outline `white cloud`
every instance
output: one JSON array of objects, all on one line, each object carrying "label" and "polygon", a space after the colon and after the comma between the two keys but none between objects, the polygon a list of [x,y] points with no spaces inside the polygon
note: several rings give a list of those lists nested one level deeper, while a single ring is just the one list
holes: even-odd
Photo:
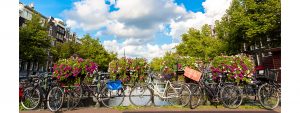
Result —
[{"label": "white cloud", "polygon": [[[123,54],[125,48],[127,56],[134,57],[144,57],[150,59],[156,57],[163,56],[165,51],[171,50],[181,39],[181,35],[187,31],[190,27],[199,28],[205,24],[213,24],[215,20],[220,19],[225,13],[231,2],[231,0],[207,0],[202,4],[205,10],[205,13],[187,11],[184,6],[178,5],[172,0],[108,0],[110,4],[105,4],[105,0],[82,0],[74,3],[72,8],[63,12],[68,26],[74,29],[81,29],[85,31],[98,31],[94,36],[109,35],[113,35],[118,38],[122,38],[126,41],[118,42],[115,40],[106,40],[103,44],[107,50],[117,52],[120,58]],[[171,36],[176,43],[159,45],[155,44],[150,44],[156,33],[160,32],[162,31]],[[109,12],[110,5],[113,5],[120,10]],[[169,24],[170,29],[166,28]]]},{"label": "white cloud", "polygon": [[203,13],[199,12],[195,13],[191,12],[190,13],[183,18],[182,18],[175,20],[175,19],[171,21],[170,26],[171,30],[169,34],[170,35],[174,38],[172,39],[180,39],[181,35],[186,32],[189,28],[193,27],[194,28],[198,28],[198,29],[203,25],[208,22],[208,20]]},{"label": "white cloud", "polygon": [[171,36],[175,39],[180,39],[181,34],[185,33],[190,27],[200,28],[204,24],[213,24],[215,20],[220,19],[224,15],[226,10],[229,6],[232,0],[207,0],[202,3],[205,13],[198,12],[196,13],[187,11],[184,6],[178,5],[172,0],[121,0],[117,1],[113,0],[106,0],[110,2],[110,5],[114,4],[116,8],[120,8],[117,11],[109,12],[109,5],[105,4],[105,0],[83,0],[81,1],[75,2],[73,8],[64,12],[68,25],[73,28],[83,29],[85,31],[94,30],[98,30],[102,27],[106,27],[108,29],[103,33],[107,34],[111,34],[117,37],[126,39],[130,38],[147,39],[153,38],[155,34],[163,29],[166,25],[170,24],[170,32],[167,34]]},{"label": "white cloud", "polygon": [[163,24],[168,23],[169,23],[171,19],[185,14],[186,12],[183,6],[178,6],[175,4],[170,0],[130,0],[124,1],[126,0],[121,0],[116,2],[118,3],[115,6],[120,9],[111,13],[111,16],[115,21],[111,23],[108,27],[108,32],[112,34],[117,35],[117,37],[131,38],[135,38],[146,39],[153,38],[153,37],[157,31],[158,32]]},{"label": "white cloud", "polygon": [[170,36],[171,34],[172,38],[179,40],[181,39],[181,35],[186,32],[191,27],[197,28],[201,28],[202,25],[206,24],[213,25],[215,21],[216,20],[221,19],[222,16],[226,13],[226,9],[228,9],[232,0],[207,0],[201,4],[203,5],[203,6],[205,10],[205,13],[197,12],[198,13],[190,12],[186,15],[180,18],[174,19],[171,21],[170,26],[171,30],[169,34]]},{"label": "white cloud", "polygon": [[120,8],[117,11],[109,12],[109,5],[105,4],[105,0],[83,0],[81,1],[75,2],[72,9],[63,11],[63,16],[64,14],[69,26],[74,29],[82,29],[85,31],[99,30],[102,27],[106,27],[107,29],[105,33],[111,34],[121,38],[133,38],[146,39],[153,38],[156,32],[157,32],[162,28],[160,27],[166,24],[166,23],[170,23],[171,19],[186,14],[185,7],[176,5],[172,0],[125,0],[120,0],[116,2],[114,0],[110,0],[110,5],[114,4],[116,8]]},{"label": "white cloud", "polygon": [[109,8],[105,3],[103,0],[81,0],[83,1],[74,2],[73,4],[73,8],[69,10],[65,10],[63,13],[66,19],[66,23],[71,27],[76,29],[77,28],[83,29],[85,31],[96,30],[107,25],[107,24],[110,20],[109,15],[109,11],[108,13]]},{"label": "white cloud", "polygon": [[113,21],[115,22],[109,22],[111,23],[107,26],[107,30],[106,33],[115,35],[116,37],[123,38],[135,38],[144,39],[142,38],[147,39],[152,38],[152,37],[155,33],[155,29],[139,29],[135,27],[129,27],[125,25],[123,24],[125,23],[121,23],[117,21]]},{"label": "white cloud", "polygon": [[98,37],[102,36],[103,35],[103,31],[99,31],[97,32],[96,32],[95,36]]},{"label": "white cloud", "polygon": [[120,43],[115,40],[107,40],[103,42],[103,45],[108,51],[117,53],[119,58],[124,56],[124,49],[125,51],[126,57],[132,57],[130,58],[141,57],[146,58],[149,60],[153,59],[155,57],[161,57],[168,51],[174,52],[174,50],[173,48],[179,43],[164,44],[160,46],[155,44],[137,45],[132,45],[126,44],[127,40],[122,43]]},{"label": "white cloud", "polygon": [[117,41],[115,40],[108,41],[110,40],[106,41],[105,42],[104,40],[103,45],[105,48],[107,50],[111,52],[119,52],[117,51],[121,48],[120,47]]},{"label": "white cloud", "polygon": [[210,21],[214,21],[219,19],[223,16],[230,5],[232,0],[206,0],[206,1],[202,3],[204,4],[202,4],[205,9],[205,12],[207,13],[205,13],[207,17],[213,19]]}]

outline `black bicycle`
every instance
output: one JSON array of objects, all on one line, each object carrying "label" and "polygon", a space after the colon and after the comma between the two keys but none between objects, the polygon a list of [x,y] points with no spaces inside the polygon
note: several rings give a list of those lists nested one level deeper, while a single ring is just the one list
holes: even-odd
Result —
[{"label": "black bicycle", "polygon": [[80,83],[80,87],[82,90],[82,95],[88,96],[89,97],[91,95],[96,98],[99,103],[101,102],[103,105],[110,108],[114,106],[120,106],[124,100],[125,96],[125,93],[120,80],[113,81],[109,80],[107,80],[108,76],[104,76],[108,74],[98,73],[95,77],[93,81],[92,85],[88,85],[87,83],[83,81]]},{"label": "black bicycle", "polygon": [[279,105],[281,94],[281,87],[280,83],[277,82],[277,76],[279,75],[279,71],[281,70],[275,69],[268,69],[264,70],[266,71],[265,76],[268,78],[268,82],[261,85],[258,90],[258,96],[260,104],[265,108],[271,110],[275,108]]},{"label": "black bicycle", "polygon": [[190,108],[193,109],[199,106],[203,101],[203,100],[207,99],[211,102],[216,104],[222,102],[224,107],[231,108],[238,108],[241,104],[243,99],[242,94],[242,90],[234,84],[232,83],[226,83],[222,80],[226,77],[226,74],[220,74],[218,78],[218,82],[214,83],[211,83],[207,82],[207,78],[205,77],[209,76],[210,73],[206,73],[206,71],[203,75],[198,83],[199,84],[194,84],[190,85],[190,89],[192,93],[192,95],[190,101]]},{"label": "black bicycle", "polygon": [[[49,94],[50,96],[53,95],[58,96],[63,95],[62,89],[58,86],[57,82],[50,76],[46,73],[42,73],[44,74],[32,75],[29,78],[31,81],[23,91],[23,95],[21,99],[21,105],[26,109],[30,110],[35,109],[43,103],[45,109],[47,104],[47,108],[52,111],[56,111],[61,108],[62,102],[62,98],[57,99],[51,98],[49,98]],[[55,103],[54,107],[53,104],[53,103]]]},{"label": "black bicycle", "polygon": [[78,85],[76,84],[72,86],[62,86],[64,91],[64,102],[65,100],[67,104],[67,108],[70,110],[75,109],[78,105],[83,95],[82,96],[83,92],[82,94],[82,89],[78,83]]}]

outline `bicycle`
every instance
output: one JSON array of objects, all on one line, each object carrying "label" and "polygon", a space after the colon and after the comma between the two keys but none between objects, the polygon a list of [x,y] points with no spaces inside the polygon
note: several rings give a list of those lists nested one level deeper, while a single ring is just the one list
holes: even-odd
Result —
[{"label": "bicycle", "polygon": [[[46,104],[47,104],[48,109],[52,111],[56,111],[61,108],[62,103],[58,104],[55,107],[57,108],[52,108],[51,103],[56,101],[51,100],[51,102],[49,103],[50,100],[48,100],[53,98],[49,98],[49,94],[50,94],[56,89],[58,89],[58,91],[61,91],[61,88],[59,87],[58,86],[54,79],[46,73],[38,75],[31,75],[30,78],[32,80],[31,83],[27,84],[28,88],[27,86],[23,91],[23,95],[21,101],[21,105],[26,109],[30,110],[35,109],[43,102],[44,104],[44,109]],[[56,90],[55,95],[63,94],[63,92],[57,92]],[[60,101],[63,99],[59,99]]]},{"label": "bicycle", "polygon": [[198,83],[199,84],[194,84],[194,86],[190,86],[192,94],[192,96],[190,100],[190,108],[193,109],[194,109],[199,106],[202,101],[201,99],[204,99],[206,96],[209,101],[214,103],[218,103],[222,102],[224,107],[231,108],[231,109],[236,108],[238,108],[241,104],[243,99],[242,96],[242,90],[238,87],[232,83],[226,83],[222,80],[226,77],[226,74],[223,74],[219,75],[217,83],[208,83],[204,77],[206,76],[210,76],[208,72],[205,72],[201,77]]},{"label": "bicycle", "polygon": [[[152,99],[152,104],[156,105],[154,104],[157,102],[154,102],[155,98],[155,97],[163,100],[167,100],[171,105],[179,104],[182,106],[186,106],[188,103],[191,93],[191,92],[188,87],[184,84],[174,84],[164,77],[165,78],[159,78],[152,73],[149,77],[151,79],[145,84],[137,85],[131,89],[129,96],[129,99],[132,104],[136,106],[144,106],[148,105],[151,101]],[[165,85],[162,91],[160,89],[158,86],[158,83],[154,83],[153,80],[155,78],[160,80],[164,80],[165,84],[163,85]]]},{"label": "bicycle", "polygon": [[281,87],[279,83],[275,82],[277,81],[277,77],[279,73],[280,69],[276,69],[270,70],[272,69],[265,69],[266,73],[265,75],[270,78],[268,78],[268,82],[260,86],[258,90],[258,96],[260,104],[265,108],[269,110],[275,109],[279,104],[280,100],[281,91]]},{"label": "bicycle", "polygon": [[72,86],[63,86],[64,96],[64,100],[66,97],[67,107],[70,111],[71,110],[75,109],[78,105],[82,97],[82,88],[78,85],[76,84]]},{"label": "bicycle", "polygon": [[[103,105],[109,108],[111,108],[114,106],[120,106],[124,100],[125,96],[125,91],[124,93],[123,87],[120,80],[113,81],[109,80],[108,81],[106,76],[104,76],[105,74],[98,73],[93,82],[92,85],[87,85],[85,82],[81,81],[80,83],[80,87],[82,90],[82,95],[86,93],[87,93],[88,97],[91,95],[96,98],[99,103],[101,102]],[[98,77],[99,75],[100,77],[100,78]],[[99,79],[101,80],[98,80]]]}]

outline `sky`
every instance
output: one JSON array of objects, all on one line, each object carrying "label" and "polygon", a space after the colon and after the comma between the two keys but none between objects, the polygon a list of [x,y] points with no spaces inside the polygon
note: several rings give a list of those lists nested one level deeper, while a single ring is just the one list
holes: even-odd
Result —
[{"label": "sky", "polygon": [[117,53],[118,57],[122,57],[125,49],[126,57],[143,57],[150,60],[156,57],[162,57],[166,51],[175,51],[174,47],[181,42],[181,35],[187,32],[188,29],[192,27],[198,29],[200,29],[202,25],[206,24],[213,25],[215,21],[220,19],[224,15],[226,10],[230,6],[231,0],[20,0],[21,3],[27,4],[34,3],[35,9],[46,17],[50,16],[64,20],[68,27],[81,38],[83,35],[88,34],[95,38],[99,38],[106,50]]}]

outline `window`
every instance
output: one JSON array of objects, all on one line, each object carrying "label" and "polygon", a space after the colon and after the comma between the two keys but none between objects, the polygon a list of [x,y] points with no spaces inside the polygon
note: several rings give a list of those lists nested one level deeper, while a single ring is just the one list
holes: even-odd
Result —
[{"label": "window", "polygon": [[49,34],[52,35],[52,26],[50,26],[49,30]]}]

